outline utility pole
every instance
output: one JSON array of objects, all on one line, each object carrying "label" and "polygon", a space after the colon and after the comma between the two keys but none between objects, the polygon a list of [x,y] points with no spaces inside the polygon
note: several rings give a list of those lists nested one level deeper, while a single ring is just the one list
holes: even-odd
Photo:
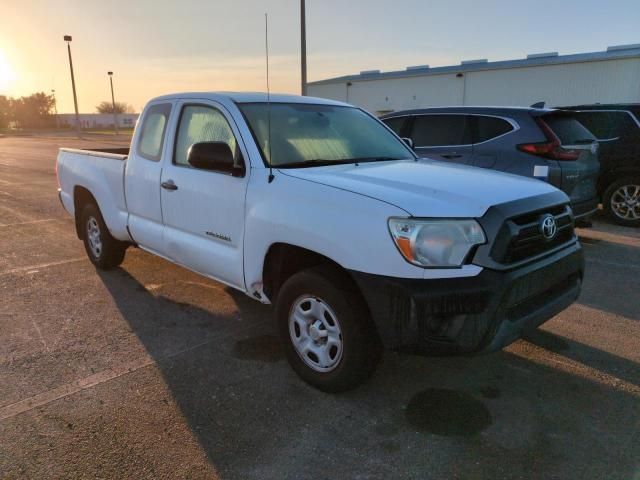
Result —
[{"label": "utility pole", "polygon": [[301,95],[306,96],[307,94],[307,68],[306,45],[306,21],[305,4],[305,0],[301,0],[300,3],[301,25]]},{"label": "utility pole", "polygon": [[114,121],[115,134],[118,135],[118,122],[117,117],[116,106],[114,96],[113,82],[112,80],[113,72],[109,70],[108,74],[110,82],[111,90],[112,101],[112,105]]},{"label": "utility pole", "polygon": [[77,99],[75,82],[73,66],[70,45],[71,40],[72,42],[72,36],[68,35],[65,35],[63,40],[67,42],[68,50],[68,54],[70,69],[72,85],[74,104],[75,109],[76,129],[78,137],[81,137],[80,124]]}]

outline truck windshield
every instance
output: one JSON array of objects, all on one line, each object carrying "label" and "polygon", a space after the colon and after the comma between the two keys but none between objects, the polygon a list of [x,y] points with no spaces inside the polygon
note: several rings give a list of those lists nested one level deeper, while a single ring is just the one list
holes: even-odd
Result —
[{"label": "truck windshield", "polygon": [[264,160],[277,168],[295,168],[334,164],[389,160],[411,159],[415,158],[408,147],[381,124],[359,109],[345,106],[291,103],[272,103],[269,108],[268,103],[246,103],[238,105],[244,115],[261,150]]}]

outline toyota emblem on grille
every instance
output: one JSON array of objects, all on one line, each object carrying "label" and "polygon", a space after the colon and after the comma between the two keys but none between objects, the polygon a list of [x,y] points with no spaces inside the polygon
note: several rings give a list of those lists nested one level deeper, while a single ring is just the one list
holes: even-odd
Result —
[{"label": "toyota emblem on grille", "polygon": [[554,215],[547,214],[542,217],[540,221],[540,230],[545,240],[549,241],[553,239],[556,235],[557,231],[557,227]]}]

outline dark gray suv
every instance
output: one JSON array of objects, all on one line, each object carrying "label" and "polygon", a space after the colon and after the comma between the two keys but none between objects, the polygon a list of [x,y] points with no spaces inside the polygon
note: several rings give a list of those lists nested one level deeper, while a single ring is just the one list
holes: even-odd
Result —
[{"label": "dark gray suv", "polygon": [[551,109],[508,107],[439,107],[395,112],[380,118],[401,137],[410,138],[418,155],[434,159],[477,166],[545,180],[565,192],[570,198],[575,219],[586,220],[597,210],[598,198],[596,189],[599,167],[597,154],[598,144],[594,136],[573,116],[573,112]]}]

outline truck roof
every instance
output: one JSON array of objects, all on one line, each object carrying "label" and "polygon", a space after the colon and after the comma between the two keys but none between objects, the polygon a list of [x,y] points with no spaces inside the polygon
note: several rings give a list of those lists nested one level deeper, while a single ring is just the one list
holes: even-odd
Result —
[{"label": "truck roof", "polygon": [[[176,93],[155,97],[150,101],[162,100],[185,99],[206,99],[215,101],[228,100],[237,103],[267,103],[267,93],[261,92],[183,92],[181,93]],[[272,103],[293,103],[316,104],[344,106],[351,106],[345,103],[337,101],[314,97],[286,94],[272,93],[269,98]]]}]

